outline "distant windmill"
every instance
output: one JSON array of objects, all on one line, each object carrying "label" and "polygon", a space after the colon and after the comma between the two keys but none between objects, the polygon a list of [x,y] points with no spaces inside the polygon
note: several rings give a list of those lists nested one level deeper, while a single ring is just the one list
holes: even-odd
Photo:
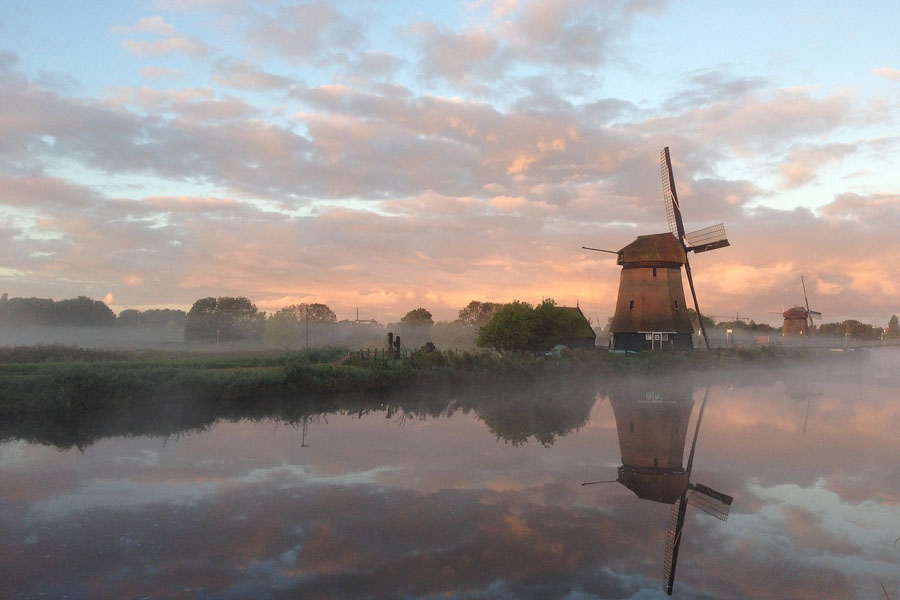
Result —
[{"label": "distant windmill", "polygon": [[781,314],[783,318],[782,336],[795,336],[810,335],[814,333],[814,328],[813,315],[821,317],[822,313],[810,309],[803,276],[801,274],[801,283],[804,295],[805,306],[796,305],[780,313],[774,312],[772,314]]},{"label": "distant windmill", "polygon": [[694,405],[692,389],[677,382],[667,382],[663,387],[658,384],[642,387],[630,387],[610,392],[610,401],[615,417],[622,461],[615,480],[586,482],[581,485],[619,482],[640,498],[671,505],[664,559],[664,578],[666,591],[671,596],[688,503],[723,521],[727,520],[733,498],[704,485],[692,483],[690,479],[699,431],[708,397],[708,387],[701,403],[687,464],[683,467],[683,456],[691,413]]},{"label": "distant windmill", "polygon": [[660,153],[660,170],[668,223],[671,234],[640,235],[634,242],[616,252],[585,247],[585,249],[618,254],[617,264],[622,266],[616,310],[610,329],[613,336],[611,349],[619,351],[641,351],[666,346],[689,349],[693,347],[692,337],[693,329],[687,310],[681,276],[681,264],[684,266],[705,346],[710,348],[700,311],[687,254],[703,252],[729,246],[723,223],[689,233],[685,232],[675,186],[669,150],[666,146]]}]

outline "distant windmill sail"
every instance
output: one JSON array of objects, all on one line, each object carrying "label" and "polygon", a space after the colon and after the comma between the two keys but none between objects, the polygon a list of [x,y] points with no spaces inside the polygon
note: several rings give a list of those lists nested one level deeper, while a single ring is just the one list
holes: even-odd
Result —
[{"label": "distant windmill sail", "polygon": [[809,328],[811,335],[814,331],[814,324],[812,316],[815,314],[817,316],[821,316],[821,313],[817,311],[812,311],[811,312],[803,275],[801,275],[801,283],[803,291],[806,308],[807,316],[809,323]]}]

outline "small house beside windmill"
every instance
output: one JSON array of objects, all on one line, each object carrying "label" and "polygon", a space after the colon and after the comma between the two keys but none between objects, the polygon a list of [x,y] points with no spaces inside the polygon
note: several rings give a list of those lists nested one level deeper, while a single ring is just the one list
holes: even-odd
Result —
[{"label": "small house beside windmill", "polygon": [[[681,276],[681,266],[685,268],[694,306],[699,318],[700,312],[687,254],[691,252],[697,253],[729,246],[723,225],[719,224],[690,233],[685,232],[675,187],[669,151],[667,146],[660,154],[662,187],[670,233],[643,235],[617,252],[603,251],[618,254],[617,264],[622,265],[616,310],[609,329],[612,335],[611,349],[615,351],[642,351],[665,347],[691,349],[693,329],[685,299]],[[709,347],[702,319],[698,319],[705,344]]]}]

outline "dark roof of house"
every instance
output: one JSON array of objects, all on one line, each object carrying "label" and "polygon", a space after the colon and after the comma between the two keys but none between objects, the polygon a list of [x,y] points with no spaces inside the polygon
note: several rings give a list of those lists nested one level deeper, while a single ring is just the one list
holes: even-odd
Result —
[{"label": "dark roof of house", "polygon": [[556,310],[561,310],[574,312],[581,317],[582,323],[578,333],[579,336],[587,339],[596,339],[596,335],[591,326],[589,321],[578,306],[572,307],[558,306]]}]

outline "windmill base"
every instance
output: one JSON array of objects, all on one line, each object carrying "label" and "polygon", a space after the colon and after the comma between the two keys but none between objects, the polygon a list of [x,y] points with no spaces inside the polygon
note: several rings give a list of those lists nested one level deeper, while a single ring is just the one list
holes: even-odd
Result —
[{"label": "windmill base", "polygon": [[612,350],[622,352],[641,352],[664,348],[668,349],[693,350],[692,333],[644,333],[622,332],[613,334]]}]

